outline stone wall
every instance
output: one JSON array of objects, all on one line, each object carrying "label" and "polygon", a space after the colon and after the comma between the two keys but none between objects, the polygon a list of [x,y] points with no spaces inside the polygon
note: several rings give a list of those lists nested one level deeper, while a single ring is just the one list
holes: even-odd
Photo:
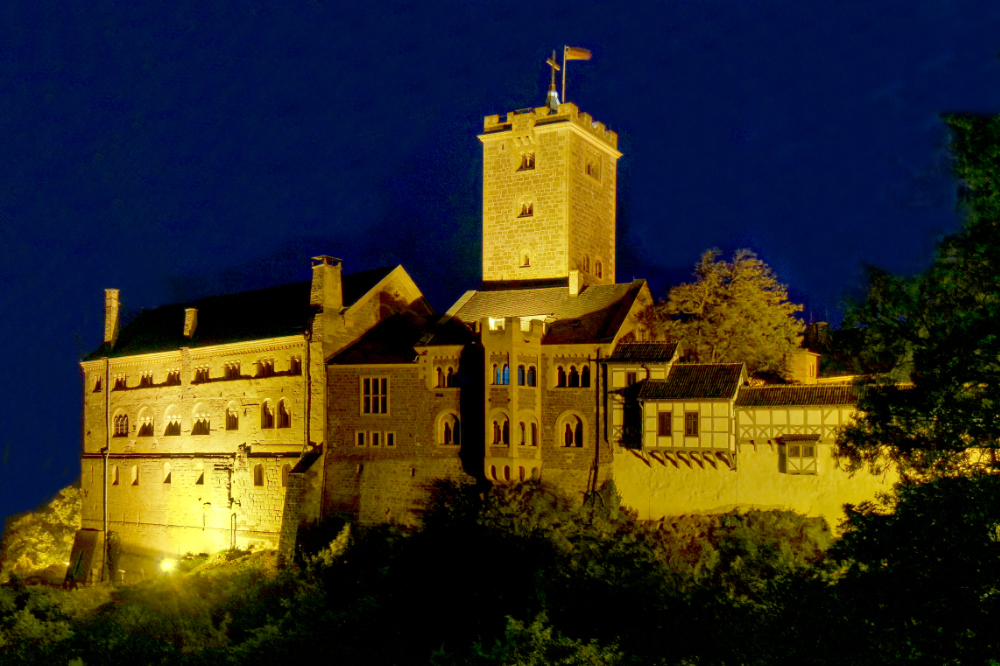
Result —
[{"label": "stone wall", "polygon": [[[424,505],[433,482],[438,479],[472,479],[463,470],[459,446],[443,445],[438,427],[442,414],[453,413],[461,419],[461,388],[429,388],[429,381],[420,364],[361,366],[328,366],[329,412],[328,449],[325,456],[325,487],[323,514],[344,511],[357,517],[364,523],[395,522],[411,524],[419,519],[419,510]],[[388,414],[363,414],[361,403],[361,382],[364,377],[389,378]],[[380,433],[379,445],[373,447],[371,433]],[[358,432],[365,433],[364,445],[358,446]],[[389,432],[394,436],[392,446],[385,446]],[[469,433],[463,429],[463,443]]]}]

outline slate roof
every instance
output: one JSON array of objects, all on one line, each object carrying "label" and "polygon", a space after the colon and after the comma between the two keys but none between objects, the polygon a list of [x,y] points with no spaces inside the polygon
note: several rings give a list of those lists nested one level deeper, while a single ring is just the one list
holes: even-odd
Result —
[{"label": "slate roof", "polygon": [[[311,321],[310,282],[303,282],[235,294],[209,297],[186,303],[171,304],[140,312],[132,321],[123,326],[113,347],[105,343],[84,357],[84,361],[175,350],[184,347],[201,347],[300,334],[307,329]],[[352,305],[390,273],[394,268],[382,268],[345,275],[342,279],[345,306]],[[195,333],[190,339],[183,336],[185,309],[192,307],[198,310]]]},{"label": "slate roof", "polygon": [[356,341],[329,359],[328,365],[407,364],[415,363],[417,356],[416,347],[450,344],[465,344],[472,339],[472,333],[462,324],[442,315],[426,317],[395,315],[384,320],[368,331]]},{"label": "slate roof", "polygon": [[744,373],[743,364],[674,364],[665,380],[645,380],[638,397],[643,400],[710,399],[729,399],[733,397],[741,383]]},{"label": "slate roof", "polygon": [[669,362],[673,357],[677,349],[677,342],[622,342],[617,345],[610,357],[606,358],[606,362],[629,362],[634,363],[657,362]]},{"label": "slate roof", "polygon": [[571,296],[565,287],[479,291],[463,296],[464,303],[454,312],[456,318],[467,323],[473,323],[484,317],[544,316],[553,319],[543,340],[543,344],[570,344],[608,341],[614,338],[644,284],[641,279],[627,284],[589,285],[576,296]]},{"label": "slate roof", "polygon": [[741,390],[735,404],[739,406],[749,407],[754,406],[797,406],[820,405],[852,405],[856,403],[858,398],[858,390],[852,385],[836,385],[834,386],[780,386],[746,387]]}]

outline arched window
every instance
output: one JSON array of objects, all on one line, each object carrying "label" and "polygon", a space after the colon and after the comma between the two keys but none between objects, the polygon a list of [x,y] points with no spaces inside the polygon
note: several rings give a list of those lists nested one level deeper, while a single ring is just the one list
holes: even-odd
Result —
[{"label": "arched window", "polygon": [[288,487],[289,476],[291,469],[290,465],[286,463],[282,466],[281,471],[281,483],[282,487]]},{"label": "arched window", "polygon": [[538,427],[536,423],[532,422],[530,425],[530,445],[534,447],[538,447]]},{"label": "arched window", "polygon": [[226,416],[226,431],[236,431],[239,427],[239,413],[236,405],[231,405],[227,407]]},{"label": "arched window", "polygon": [[522,267],[530,267],[530,256],[528,253],[524,253],[522,257]]},{"label": "arched window", "polygon": [[564,368],[561,366],[557,366],[557,387],[566,387],[566,374]]},{"label": "arched window", "polygon": [[499,368],[497,364],[493,364],[492,368],[493,370],[492,374],[493,376],[493,384],[497,385],[501,383],[501,374]]},{"label": "arched window", "polygon": [[519,466],[518,470],[518,477],[520,482],[524,482],[525,480],[525,469],[523,466]]},{"label": "arched window", "polygon": [[492,445],[503,446],[510,445],[510,429],[508,417],[502,413],[497,413],[492,420],[492,428],[493,432]]},{"label": "arched window", "polygon": [[278,428],[290,428],[291,424],[291,417],[290,410],[288,406],[287,400],[283,399],[278,402],[277,425]]},{"label": "arched window", "polygon": [[261,487],[265,485],[264,478],[264,470],[262,464],[255,464],[253,472],[254,482],[254,486]]},{"label": "arched window", "polygon": [[151,437],[155,435],[154,431],[152,411],[148,407],[144,407],[139,413],[138,422],[138,436],[143,437]]},{"label": "arched window", "polygon": [[265,400],[261,407],[261,429],[269,429],[274,428],[275,421],[274,416],[274,408],[272,402],[269,400]]},{"label": "arched window", "polygon": [[504,364],[502,368],[502,385],[509,385],[509,368],[508,364]]},{"label": "arched window", "polygon": [[528,366],[526,380],[527,386],[531,387],[535,387],[537,383],[536,376],[536,370],[535,366]]},{"label": "arched window", "polygon": [[595,273],[596,277],[601,278],[603,277],[602,272],[602,263],[599,259],[595,263]]},{"label": "arched window", "polygon": [[569,374],[568,385],[570,387],[580,387],[580,379],[579,374],[575,366],[570,366],[570,370]]},{"label": "arched window", "polygon": [[568,447],[580,447],[584,446],[585,440],[585,431],[583,422],[581,418],[574,414],[568,414],[559,420],[558,432],[560,436],[560,441],[563,446]]},{"label": "arched window", "polygon": [[456,414],[448,412],[441,415],[438,420],[437,437],[438,444],[449,446],[458,446],[461,442],[461,429],[460,422]]},{"label": "arched window", "polygon": [[581,371],[580,382],[580,387],[590,387],[590,370],[589,365],[582,367]]},{"label": "arched window", "polygon": [[436,368],[436,377],[437,379],[436,386],[440,388],[445,386],[444,381],[444,374],[441,367]]},{"label": "arched window", "polygon": [[113,429],[114,437],[128,437],[128,416],[125,414],[119,414],[113,417]]},{"label": "arched window", "polygon": [[181,433],[181,421],[180,410],[172,405],[165,411],[165,419],[166,423],[164,431],[164,436],[179,436]]},{"label": "arched window", "polygon": [[172,473],[171,466],[169,462],[165,462],[163,468],[163,483],[168,484],[172,483]]},{"label": "arched window", "polygon": [[519,365],[517,371],[517,382],[519,386],[524,386],[526,382],[526,374],[524,365]]},{"label": "arched window", "polygon": [[192,435],[210,435],[210,416],[202,405],[197,405],[192,414],[193,420]]},{"label": "arched window", "polygon": [[457,386],[457,373],[450,366],[447,371],[446,380],[446,386],[450,388]]},{"label": "arched window", "polygon": [[527,446],[527,430],[525,422],[519,422],[519,437],[518,441],[519,445],[523,446]]}]

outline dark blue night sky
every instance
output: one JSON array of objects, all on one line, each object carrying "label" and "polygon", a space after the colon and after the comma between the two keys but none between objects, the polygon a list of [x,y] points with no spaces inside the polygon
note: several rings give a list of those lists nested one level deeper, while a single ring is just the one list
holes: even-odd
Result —
[{"label": "dark blue night sky", "polygon": [[657,295],[687,276],[703,250],[751,247],[774,268],[812,320],[840,321],[843,293],[860,288],[864,263],[910,274],[928,265],[936,239],[958,227],[943,112],[1000,113],[1000,3],[954,0],[858,1],[746,0],[637,3],[533,2],[228,3],[26,2],[0,3],[0,265],[5,427],[0,432],[0,515],[35,507],[79,475],[81,384],[78,359],[102,340],[103,288],[116,286],[131,311],[195,297],[309,279],[309,256],[338,255],[349,272],[402,263],[440,311],[479,279],[482,116],[543,104],[548,76],[543,60],[563,43],[590,48],[594,60],[569,65],[569,99],[620,134],[618,280],[646,277]]}]

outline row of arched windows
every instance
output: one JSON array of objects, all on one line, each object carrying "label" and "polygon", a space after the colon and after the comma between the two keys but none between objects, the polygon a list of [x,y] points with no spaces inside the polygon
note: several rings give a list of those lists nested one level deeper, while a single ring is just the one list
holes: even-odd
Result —
[{"label": "row of arched windows", "polygon": [[[601,260],[596,260],[594,266],[593,274],[599,278],[603,278],[603,268]],[[590,256],[585,254],[582,261],[582,270],[587,273],[591,273]]]},{"label": "row of arched windows", "polygon": [[[533,387],[537,385],[537,371],[535,365],[519,365],[517,369],[517,385]],[[493,368],[492,372],[494,385],[509,385],[510,373],[508,364],[493,364]]]},{"label": "row of arched windows", "polygon": [[[261,405],[261,429],[291,428],[291,409],[287,399],[281,399],[275,402],[267,398]],[[167,408],[164,414],[163,437],[179,436],[181,432],[181,413],[179,408],[172,406]],[[198,405],[192,413],[192,435],[211,435],[211,416]],[[154,420],[149,408],[144,408],[139,412],[137,437],[150,437],[155,436]],[[113,437],[129,437],[129,419],[127,414],[119,413],[113,416]],[[225,419],[225,431],[238,431],[240,417],[238,405],[231,404],[226,408]]]},{"label": "row of arched windows", "polygon": [[441,388],[452,388],[458,386],[458,376],[456,371],[451,367],[438,367],[436,370],[436,387]]},{"label": "row of arched windows", "polygon": [[[266,476],[264,466],[260,464],[256,464],[253,469],[254,486],[261,487],[266,485]],[[168,462],[164,462],[162,468],[162,484],[172,484],[172,465]],[[139,465],[132,464],[129,471],[129,485],[139,486]],[[119,465],[114,464],[109,471],[111,485],[120,485]],[[281,469],[281,487],[287,487],[291,468],[290,464],[285,463]],[[195,470],[198,474],[194,485],[204,485],[204,463],[199,468]]]},{"label": "row of arched windows", "polygon": [[569,365],[568,370],[562,366],[557,366],[557,387],[590,387],[590,370],[589,365],[584,365],[578,370],[575,365]]},{"label": "row of arched windows", "polygon": [[[566,447],[583,447],[586,441],[586,434],[584,421],[577,414],[567,413],[558,419],[556,429],[559,444]],[[508,446],[510,442],[510,423],[507,415],[498,411],[490,420],[492,435],[489,442],[495,446]],[[520,446],[528,446],[537,447],[540,441],[538,424],[531,417],[518,422],[516,443]]]},{"label": "row of arched windows", "polygon": [[[515,473],[509,465],[505,465],[498,469],[497,465],[490,465],[489,472],[490,479],[494,481],[502,481],[509,482],[513,480]],[[540,479],[540,467],[531,467],[529,471],[523,466],[518,466],[516,471],[517,481],[523,482],[529,479],[536,480]]]}]

